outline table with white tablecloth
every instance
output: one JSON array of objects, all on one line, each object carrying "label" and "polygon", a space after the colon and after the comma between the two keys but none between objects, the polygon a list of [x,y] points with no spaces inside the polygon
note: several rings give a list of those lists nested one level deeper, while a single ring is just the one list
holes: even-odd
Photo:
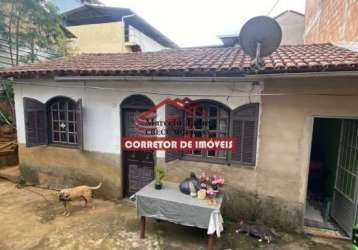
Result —
[{"label": "table with white tablecloth", "polygon": [[141,219],[141,237],[144,238],[145,226],[145,218],[153,218],[168,221],[182,225],[196,227],[206,229],[209,237],[209,242],[208,249],[212,248],[214,236],[220,237],[220,235],[223,230],[223,221],[221,211],[223,198],[220,194],[216,199],[216,204],[209,204],[207,200],[200,200],[189,195],[184,194],[179,191],[179,183],[163,182],[163,189],[157,190],[154,187],[154,183],[150,183],[136,193],[136,202],[138,215]]}]

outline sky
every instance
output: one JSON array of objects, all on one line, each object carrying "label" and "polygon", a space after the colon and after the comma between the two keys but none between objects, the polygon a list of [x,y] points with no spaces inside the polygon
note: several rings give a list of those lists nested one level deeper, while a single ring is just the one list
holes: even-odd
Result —
[{"label": "sky", "polygon": [[252,17],[259,15],[267,15],[274,6],[276,6],[270,14],[272,18],[286,10],[294,10],[304,14],[305,4],[305,0],[100,0],[106,5],[110,6],[130,8],[181,47],[202,46],[209,45],[220,44],[220,40],[216,37],[219,35],[232,34],[238,34],[243,24]]}]

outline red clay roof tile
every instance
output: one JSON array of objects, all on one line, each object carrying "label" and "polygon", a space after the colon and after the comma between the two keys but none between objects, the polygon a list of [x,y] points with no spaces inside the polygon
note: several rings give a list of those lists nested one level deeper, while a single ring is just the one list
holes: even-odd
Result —
[{"label": "red clay roof tile", "polygon": [[37,75],[159,75],[181,75],[185,76],[206,75],[210,76],[214,74],[218,76],[250,74],[265,74],[289,72],[289,73],[306,72],[335,71],[358,71],[358,53],[329,44],[314,44],[310,45],[289,45],[281,46],[270,56],[263,58],[264,66],[258,70],[252,65],[252,59],[248,56],[244,54],[240,48],[194,48],[165,50],[156,52],[117,54],[82,54],[77,56],[65,57],[26,65],[22,65],[10,68],[0,70],[0,76],[5,77],[18,76],[23,77]]}]

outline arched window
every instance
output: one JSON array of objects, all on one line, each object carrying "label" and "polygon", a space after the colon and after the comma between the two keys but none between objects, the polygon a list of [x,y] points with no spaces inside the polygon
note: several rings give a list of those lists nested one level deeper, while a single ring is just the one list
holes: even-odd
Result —
[{"label": "arched window", "polygon": [[49,130],[50,142],[55,143],[61,144],[78,145],[78,137],[76,120],[76,103],[72,100],[68,98],[63,97],[59,97],[54,99],[49,102],[48,107],[49,119],[50,121],[49,126],[50,124]]},{"label": "arched window", "polygon": [[[185,135],[193,137],[211,137],[209,138],[225,137],[229,136],[229,118],[230,110],[222,104],[212,101],[200,101],[193,104],[193,113],[185,113]],[[184,156],[201,158],[208,159],[218,159],[227,160],[227,152],[218,150],[192,150],[194,151],[184,153]]]},{"label": "arched window", "polygon": [[196,137],[210,137],[214,138],[221,137],[233,137],[236,146],[234,151],[206,150],[193,150],[189,152],[166,152],[166,160],[170,161],[178,159],[200,161],[215,162],[229,164],[238,164],[256,166],[257,137],[259,113],[259,103],[254,103],[243,105],[233,110],[215,101],[198,101],[194,103],[192,112],[183,112],[172,107],[167,107],[166,112],[172,116],[176,114],[180,117],[184,125],[184,132],[185,136]]},{"label": "arched window", "polygon": [[27,146],[33,146],[50,144],[67,145],[83,148],[82,118],[82,99],[80,99],[76,102],[69,98],[65,97],[55,97],[51,99],[46,103],[43,103],[35,99],[26,97],[23,99],[24,107],[26,142]]}]

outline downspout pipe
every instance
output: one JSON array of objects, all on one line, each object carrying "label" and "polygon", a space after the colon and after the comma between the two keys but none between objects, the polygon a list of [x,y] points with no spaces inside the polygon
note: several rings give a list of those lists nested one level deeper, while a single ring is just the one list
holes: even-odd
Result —
[{"label": "downspout pipe", "polygon": [[136,14],[131,14],[129,15],[125,15],[121,17],[121,20],[123,28],[123,39],[124,37],[123,46],[123,53],[125,49],[126,36],[125,38],[126,33],[126,29],[125,20],[126,19],[136,16]]}]

